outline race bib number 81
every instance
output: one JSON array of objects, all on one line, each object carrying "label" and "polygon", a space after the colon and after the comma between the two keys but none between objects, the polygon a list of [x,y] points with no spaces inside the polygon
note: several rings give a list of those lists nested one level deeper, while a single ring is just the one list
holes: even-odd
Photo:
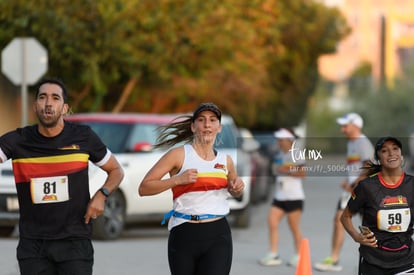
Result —
[{"label": "race bib number 81", "polygon": [[32,202],[35,204],[48,203],[52,203],[61,202],[69,200],[68,187],[68,176],[57,176],[59,177],[31,178],[31,190]]}]

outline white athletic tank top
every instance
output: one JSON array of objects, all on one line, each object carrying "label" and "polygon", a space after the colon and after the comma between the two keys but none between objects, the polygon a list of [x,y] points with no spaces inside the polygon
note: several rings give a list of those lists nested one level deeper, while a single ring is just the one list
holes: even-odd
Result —
[{"label": "white athletic tank top", "polygon": [[[276,177],[276,188],[274,198],[280,201],[297,200],[305,200],[305,195],[302,184],[303,180],[302,178],[281,174]],[[279,161],[279,165],[286,165],[292,167],[292,169],[302,169],[300,165],[304,165],[304,160],[299,160],[293,161],[291,152],[284,152],[280,151],[278,157]]]},{"label": "white athletic tank top", "polygon": [[[188,169],[198,169],[198,177],[196,182],[192,184],[180,185],[173,188],[173,209],[178,212],[185,214],[194,215],[210,214],[217,215],[227,215],[229,212],[229,207],[227,199],[229,195],[227,189],[227,160],[226,155],[219,152],[218,151],[215,160],[207,161],[198,156],[196,152],[190,144],[185,144],[184,149],[185,152],[183,164],[177,175],[181,174]],[[178,225],[188,221],[188,220],[176,217],[169,218],[168,228],[169,230]]]}]

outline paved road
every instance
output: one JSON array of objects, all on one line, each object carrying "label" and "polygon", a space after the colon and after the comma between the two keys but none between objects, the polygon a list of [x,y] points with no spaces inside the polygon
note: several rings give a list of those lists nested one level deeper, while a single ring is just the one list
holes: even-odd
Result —
[{"label": "paved road", "polygon": [[[94,241],[95,253],[95,275],[109,275],[152,274],[156,275],[169,274],[166,251],[168,233],[165,227],[154,225],[147,225],[127,230],[121,239],[109,242],[99,241]],[[328,255],[331,241],[332,222],[335,208],[340,192],[339,185],[341,178],[328,176],[320,177],[313,176],[306,179],[305,186],[306,197],[305,208],[301,225],[305,236],[309,241],[311,256],[313,262],[321,259]],[[266,221],[269,203],[252,206],[252,225],[247,229],[233,229],[234,249],[234,257],[231,275],[250,275],[254,274],[267,275],[273,274],[288,275],[295,274],[295,269],[285,265],[274,267],[265,267],[257,264],[257,260],[267,252],[267,226]],[[17,263],[15,257],[15,249],[17,242],[17,237],[0,239],[0,263],[2,275],[18,275]],[[313,274],[357,274],[357,261],[358,257],[357,246],[347,234],[342,252],[341,263],[345,269],[341,272],[324,273],[313,270]],[[287,261],[293,253],[293,241],[285,219],[281,225],[280,252],[282,259]]]}]

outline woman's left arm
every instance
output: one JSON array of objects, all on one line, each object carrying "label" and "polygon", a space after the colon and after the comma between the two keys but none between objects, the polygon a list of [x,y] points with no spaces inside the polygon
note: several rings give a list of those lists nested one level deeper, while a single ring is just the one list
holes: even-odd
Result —
[{"label": "woman's left arm", "polygon": [[353,238],[355,242],[361,242],[361,237],[359,233],[355,228],[352,221],[353,213],[349,211],[348,207],[347,206],[344,210],[342,215],[340,219],[342,224],[349,235]]},{"label": "woman's left arm", "polygon": [[350,211],[348,207],[346,207],[343,212],[342,216],[341,217],[341,222],[345,229],[348,233],[354,240],[354,241],[366,246],[377,247],[377,241],[373,232],[369,232],[368,234],[365,234],[361,232],[358,232],[354,226],[352,220],[352,218],[354,214]]},{"label": "woman's left arm", "polygon": [[227,167],[228,173],[227,178],[228,186],[227,184],[228,192],[234,197],[239,197],[242,195],[244,188],[245,185],[243,181],[239,176],[238,178],[237,172],[235,168],[234,163],[231,157],[227,155]]}]

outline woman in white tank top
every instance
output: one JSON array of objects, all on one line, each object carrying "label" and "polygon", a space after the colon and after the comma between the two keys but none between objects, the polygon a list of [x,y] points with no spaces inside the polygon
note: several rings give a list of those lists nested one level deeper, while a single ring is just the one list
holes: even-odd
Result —
[{"label": "woman in white tank top", "polygon": [[[230,156],[222,154],[214,149],[216,137],[221,130],[221,111],[214,103],[201,103],[191,116],[180,116],[162,129],[156,147],[171,146],[185,142],[184,145],[170,149],[150,170],[139,185],[139,192],[141,196],[157,194],[169,189],[173,191],[173,210],[166,214],[165,219],[169,219],[168,228],[170,232],[168,244],[168,256],[171,275],[229,275],[232,261],[232,240],[230,228],[225,217],[230,210],[227,201],[228,193],[234,196],[241,196],[244,188],[244,182],[238,177],[233,161]],[[168,173],[170,178],[163,178]]]}]

